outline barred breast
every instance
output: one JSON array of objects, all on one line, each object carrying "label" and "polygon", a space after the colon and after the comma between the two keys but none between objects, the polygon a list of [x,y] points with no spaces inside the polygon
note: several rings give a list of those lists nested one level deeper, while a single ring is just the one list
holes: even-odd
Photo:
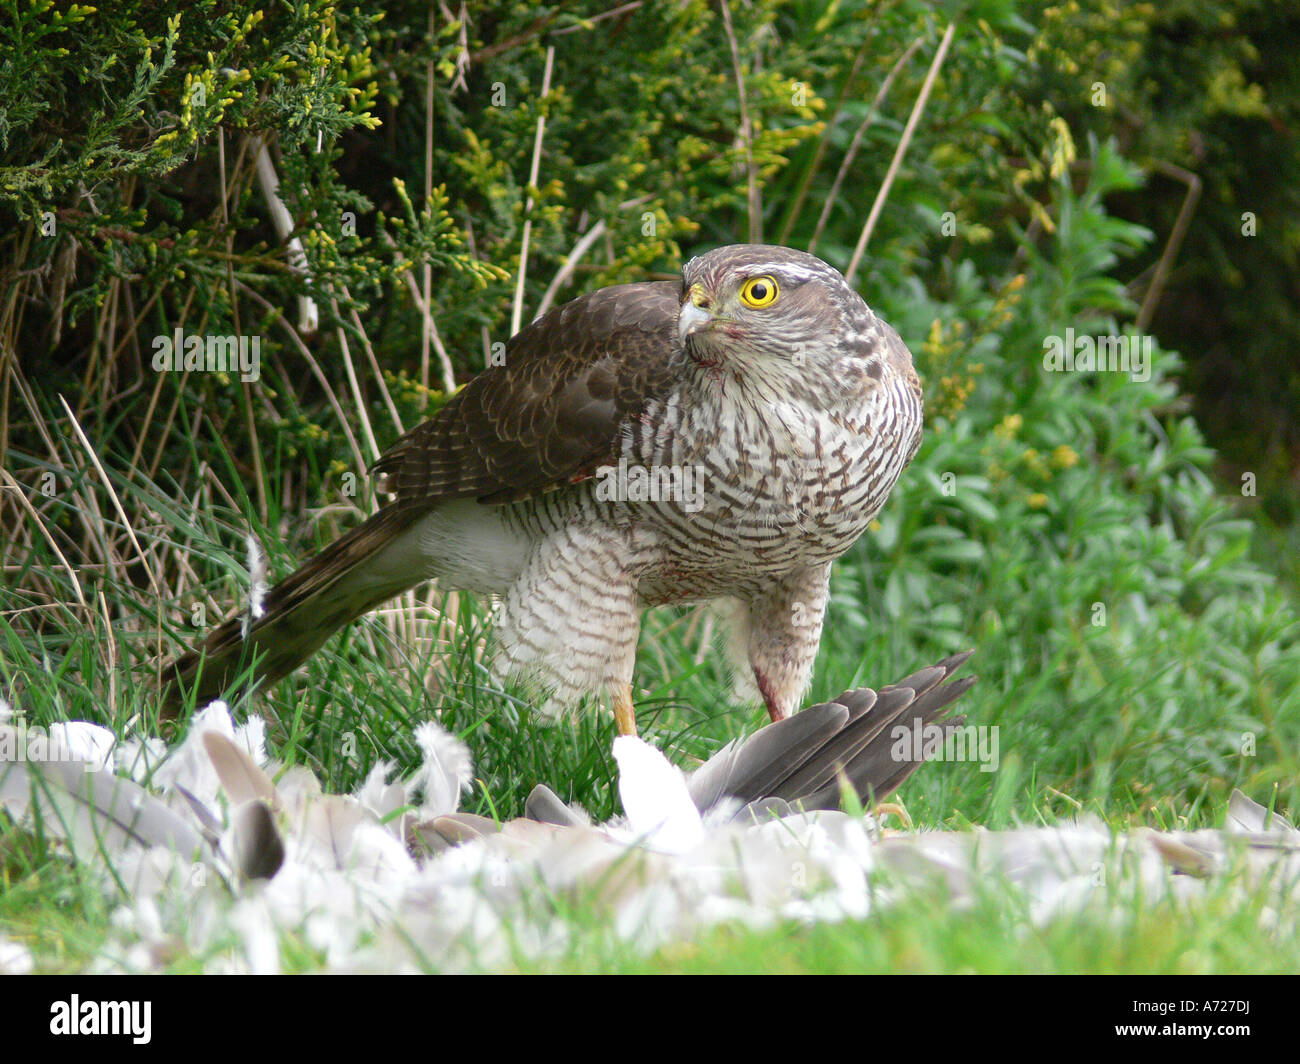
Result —
[{"label": "barred breast", "polygon": [[703,403],[697,390],[688,404],[671,395],[656,414],[653,431],[633,431],[626,447],[626,486],[632,487],[633,468],[644,469],[642,484],[660,488],[658,500],[630,500],[612,520],[638,523],[654,532],[663,556],[639,579],[638,592],[647,604],[757,592],[776,578],[800,568],[833,561],[845,553],[879,512],[918,444],[922,417],[919,389],[902,374],[889,368],[866,380],[862,402],[824,409],[795,399],[754,402],[753,397],[719,390]]}]

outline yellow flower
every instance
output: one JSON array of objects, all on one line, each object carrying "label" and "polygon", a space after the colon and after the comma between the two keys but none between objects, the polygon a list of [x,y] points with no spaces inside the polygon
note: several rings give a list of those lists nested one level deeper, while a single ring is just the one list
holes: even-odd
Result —
[{"label": "yellow flower", "polygon": [[1023,419],[1021,415],[1017,414],[1012,414],[1005,417],[994,430],[995,435],[1005,439],[1011,438],[1019,431],[1023,424]]},{"label": "yellow flower", "polygon": [[1052,453],[1052,464],[1059,468],[1064,469],[1071,468],[1079,462],[1079,455],[1072,448],[1067,445],[1062,444],[1057,446]]}]

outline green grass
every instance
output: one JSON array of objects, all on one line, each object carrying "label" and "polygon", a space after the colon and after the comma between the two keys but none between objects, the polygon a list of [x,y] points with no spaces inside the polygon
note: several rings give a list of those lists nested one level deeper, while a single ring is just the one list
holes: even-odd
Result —
[{"label": "green grass", "polygon": [[[813,925],[788,924],[762,931],[721,927],[690,942],[675,944],[644,957],[593,936],[560,965],[566,972],[605,971],[651,974],[930,974],[1206,974],[1293,973],[1300,969],[1298,930],[1271,931],[1262,926],[1258,904],[1245,904],[1225,890],[1196,906],[1122,909],[1117,913],[1062,917],[1041,928],[1033,926],[1015,897],[993,886],[969,908],[952,911],[941,896],[917,897],[865,920]],[[553,971],[524,963],[522,971]]]},{"label": "green grass", "polygon": [[0,931],[23,943],[37,960],[39,972],[69,973],[83,970],[106,939],[113,901],[103,893],[96,877],[85,877],[65,857],[33,835],[7,827],[0,835]]}]

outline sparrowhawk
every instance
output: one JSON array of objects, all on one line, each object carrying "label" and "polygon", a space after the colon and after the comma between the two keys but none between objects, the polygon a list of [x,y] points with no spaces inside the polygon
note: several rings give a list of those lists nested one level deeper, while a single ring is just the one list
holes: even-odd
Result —
[{"label": "sparrowhawk", "polygon": [[829,569],[869,525],[918,447],[922,428],[922,391],[907,347],[833,268],[810,254],[778,246],[735,244],[690,259],[679,280],[611,286],[580,297],[538,318],[507,342],[504,363],[479,374],[430,419],[403,435],[372,468],[391,501],[269,591],[261,618],[247,626],[237,617],[168,667],[172,706],[185,688],[213,698],[256,656],[259,681],[283,678],[348,621],[425,580],[497,597],[497,663],[502,673],[539,680],[555,706],[571,704],[588,693],[610,697],[621,733],[635,732],[630,685],[643,607],[710,600],[722,607],[743,689],[748,674],[774,721],[791,714],[809,683],[829,594]]}]

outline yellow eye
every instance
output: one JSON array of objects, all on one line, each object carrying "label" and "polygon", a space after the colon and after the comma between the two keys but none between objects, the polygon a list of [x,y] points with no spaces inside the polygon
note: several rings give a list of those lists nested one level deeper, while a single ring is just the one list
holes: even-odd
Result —
[{"label": "yellow eye", "polygon": [[741,287],[739,295],[745,305],[754,309],[761,309],[769,306],[775,302],[780,292],[775,278],[766,275],[746,280]]}]

